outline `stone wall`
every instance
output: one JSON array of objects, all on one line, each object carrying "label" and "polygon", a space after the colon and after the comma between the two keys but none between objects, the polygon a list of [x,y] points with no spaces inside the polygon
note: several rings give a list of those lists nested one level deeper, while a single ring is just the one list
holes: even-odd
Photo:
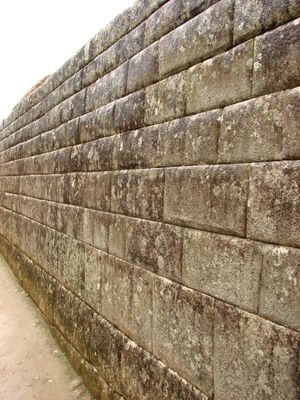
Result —
[{"label": "stone wall", "polygon": [[299,0],[140,0],[95,37],[36,90],[20,102],[0,127],[0,248],[23,285],[46,316],[58,340],[95,396],[103,400],[299,400],[300,284],[300,17]]}]

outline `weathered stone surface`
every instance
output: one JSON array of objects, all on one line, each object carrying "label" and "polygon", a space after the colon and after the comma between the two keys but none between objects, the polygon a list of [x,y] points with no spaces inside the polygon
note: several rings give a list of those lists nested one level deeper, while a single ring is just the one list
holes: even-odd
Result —
[{"label": "weathered stone surface", "polygon": [[118,132],[124,132],[136,129],[141,127],[144,125],[145,107],[145,93],[142,89],[136,93],[134,93],[120,100],[115,102],[115,130]]},{"label": "weathered stone surface", "polygon": [[185,92],[186,88],[186,72],[182,72],[182,73],[172,76],[166,79],[146,88],[146,108],[145,123],[148,125],[159,123],[183,116],[185,112],[186,94]]},{"label": "weathered stone surface", "polygon": [[102,315],[137,343],[147,349],[151,350],[152,346],[152,283],[150,275],[145,270],[135,267],[128,263],[117,259],[110,258],[107,263],[103,266],[103,281],[102,304]]},{"label": "weathered stone surface", "polygon": [[247,166],[209,166],[191,167],[171,168],[166,170],[164,213],[164,220],[175,223],[206,230],[223,233],[229,233],[241,236],[245,235],[246,206],[248,191],[248,171]]},{"label": "weathered stone surface", "polygon": [[111,211],[117,213],[157,220],[162,219],[163,209],[164,172],[164,171],[157,169],[150,170],[143,170],[118,172],[112,174],[111,205]]},{"label": "weathered stone surface", "polygon": [[296,159],[300,158],[300,87],[285,92],[285,96],[283,105],[284,115],[283,145],[285,156],[289,159],[291,158]]},{"label": "weathered stone surface", "polygon": [[209,396],[213,393],[213,325],[214,303],[213,299],[189,289],[184,288],[169,281],[162,278],[154,280],[154,303],[153,326],[153,353],[160,359],[168,364],[173,369]]},{"label": "weathered stone surface", "polygon": [[109,254],[125,259],[126,257],[126,227],[127,217],[119,215],[110,214],[109,219],[109,229],[108,246],[108,250]]},{"label": "weathered stone surface", "polygon": [[251,0],[246,2],[242,0],[236,0],[235,5],[234,36],[235,43],[239,43],[265,31],[273,28],[277,26],[282,25],[292,19],[300,15],[300,6],[298,0],[278,0],[274,1],[262,0]]},{"label": "weathered stone surface", "polygon": [[246,399],[253,400],[262,399],[271,400],[296,400],[299,396],[298,376],[299,372],[299,344],[300,338],[299,334],[269,322],[259,317],[239,310],[223,303],[217,303],[215,326],[214,355],[215,389],[214,396],[216,400],[227,398],[234,400]]},{"label": "weathered stone surface", "polygon": [[102,290],[103,286],[102,277],[102,273],[104,266],[107,262],[108,256],[104,253],[97,250],[90,246],[86,246],[85,249],[84,281],[83,300],[87,302],[91,307],[99,313],[101,313],[102,303]]},{"label": "weathered stone surface", "polygon": [[91,173],[85,174],[85,179],[84,184],[82,206],[93,208],[104,211],[108,211],[110,208],[110,199],[111,181],[111,177],[110,173],[105,172],[101,173]]},{"label": "weathered stone surface", "polygon": [[251,97],[251,82],[253,58],[253,42],[249,41],[221,55],[218,55],[213,58],[193,67],[188,70],[188,76],[187,91],[188,93],[186,110],[188,114],[196,113],[202,111],[225,106]]},{"label": "weathered stone surface", "polygon": [[207,232],[203,232],[192,230],[186,230],[184,240],[184,251],[182,279],[183,284],[215,297],[253,312],[257,312],[258,308],[258,303],[260,279],[263,258],[259,244],[254,242]]},{"label": "weathered stone surface", "polygon": [[159,75],[158,52],[158,43],[154,43],[154,44],[146,48],[135,56],[129,60],[129,64],[127,86],[127,92],[130,93],[146,87],[153,83],[158,81]]},{"label": "weathered stone surface", "polygon": [[103,77],[98,80],[93,84],[87,88],[86,97],[86,101],[85,112],[90,112],[115,100],[124,96],[126,91],[126,81],[127,77],[128,63],[124,63],[119,67]]},{"label": "weathered stone surface", "polygon": [[233,15],[233,0],[223,0],[199,15],[177,28],[161,39],[159,50],[159,66],[160,78],[179,71],[205,59],[209,58],[217,53],[227,49],[232,45]]},{"label": "weathered stone surface", "polygon": [[300,189],[299,184],[300,180],[300,162],[284,162],[260,164],[253,164],[250,179],[247,232],[247,237],[278,244],[296,246],[300,247],[300,239],[299,235],[300,223],[300,210],[299,193]]},{"label": "weathered stone surface", "polygon": [[300,251],[297,249],[288,248],[277,246],[263,246],[264,257],[264,261],[262,273],[261,284],[260,302],[259,313],[263,316],[293,329],[300,330]]},{"label": "weathered stone surface", "polygon": [[127,251],[126,258],[132,263],[146,268],[158,274],[180,282],[181,281],[182,259],[182,249],[183,237],[181,228],[169,225],[135,219],[128,219],[127,224]]},{"label": "weathered stone surface", "polygon": [[145,168],[149,168],[162,165],[160,163],[160,158],[158,158],[159,140],[158,131],[159,133],[159,128],[156,124],[155,126],[146,127],[133,132],[125,133],[120,136],[119,145],[116,155],[116,160],[118,169]]},{"label": "weathered stone surface", "polygon": [[283,127],[284,123],[283,118],[283,93],[261,97],[231,106],[225,108],[222,120],[219,144],[219,151],[218,162],[223,163],[248,162],[254,161],[282,159],[284,155],[283,140],[284,142]]},{"label": "weathered stone surface", "polygon": [[294,87],[300,84],[299,57],[300,59],[300,18],[263,35],[256,39],[254,62],[253,89],[253,95],[255,96],[280,90]]},{"label": "weathered stone surface", "polygon": [[217,158],[217,152],[218,140],[220,128],[221,112],[218,110],[179,119],[160,125],[159,131],[158,150],[158,159],[157,163],[162,166],[171,166],[205,164],[215,163]]}]

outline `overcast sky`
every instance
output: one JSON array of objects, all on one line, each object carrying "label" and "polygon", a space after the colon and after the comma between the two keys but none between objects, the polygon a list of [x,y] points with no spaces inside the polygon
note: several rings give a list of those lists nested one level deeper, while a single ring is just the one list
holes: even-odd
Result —
[{"label": "overcast sky", "polygon": [[56,70],[103,27],[122,11],[133,4],[134,0],[36,0],[0,0],[0,55],[0,121],[8,116],[12,109],[29,89],[38,81],[46,75],[50,74]]}]

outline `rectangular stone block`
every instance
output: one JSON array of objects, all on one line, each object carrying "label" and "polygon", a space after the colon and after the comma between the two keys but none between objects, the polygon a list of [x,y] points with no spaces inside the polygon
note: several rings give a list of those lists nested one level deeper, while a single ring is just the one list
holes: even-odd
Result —
[{"label": "rectangular stone block", "polygon": [[115,125],[115,130],[118,132],[124,132],[133,130],[139,128],[143,127],[144,123],[145,109],[145,90],[141,90],[128,96],[123,99],[119,100],[115,102],[115,113],[114,117]]},{"label": "rectangular stone block", "polygon": [[147,168],[153,167],[161,165],[158,157],[159,141],[158,137],[159,127],[157,126],[151,126],[140,129],[133,132],[123,133],[120,137],[118,150],[116,153],[116,157],[117,169]]},{"label": "rectangular stone block", "polygon": [[250,238],[278,244],[294,246],[300,246],[300,239],[299,235],[300,227],[300,204],[299,197],[300,189],[299,185],[300,173],[300,163],[296,161],[294,162],[284,162],[260,164],[253,164],[250,176],[250,181],[248,210],[247,235]]},{"label": "rectangular stone block", "polygon": [[283,103],[283,116],[284,120],[283,139],[283,145],[285,157],[288,159],[300,159],[300,87],[293,89],[285,92],[285,95]]},{"label": "rectangular stone block", "polygon": [[184,238],[184,251],[182,279],[183,284],[215,297],[253,312],[257,312],[258,308],[259,295],[260,275],[262,267],[263,257],[261,251],[260,245],[255,242],[237,238],[211,233],[192,230],[186,230]]},{"label": "rectangular stone block", "polygon": [[90,112],[115,100],[124,96],[126,91],[126,83],[127,77],[128,63],[124,63],[119,67],[98,80],[93,84],[87,88],[86,99],[86,105],[85,112]]},{"label": "rectangular stone block", "polygon": [[298,19],[256,38],[254,61],[253,86],[253,95],[256,96],[294,87],[300,84],[300,72],[299,68],[300,48],[300,19]]},{"label": "rectangular stone block", "polygon": [[171,168],[166,170],[165,189],[164,216],[165,221],[211,231],[232,234],[240,236],[244,236],[246,227],[245,223],[246,217],[246,210],[248,191],[248,167],[240,165],[207,166],[191,167]]},{"label": "rectangular stone block", "polygon": [[167,277],[176,281],[181,282],[182,268],[182,255],[183,237],[181,228],[169,225],[147,221],[136,219],[128,219],[126,232],[127,234],[127,252],[126,257],[129,262],[143,267],[160,275]]},{"label": "rectangular stone block", "polygon": [[251,87],[253,60],[253,41],[248,41],[223,54],[217,56],[192,67],[188,71],[187,93],[188,91],[186,111],[191,114],[224,106],[241,101],[251,97]]},{"label": "rectangular stone block", "polygon": [[253,400],[261,399],[270,400],[295,400],[299,398],[299,344],[300,338],[299,334],[274,324],[259,317],[239,310],[223,303],[217,303],[215,324],[214,359],[214,390],[214,399],[221,400],[226,398],[234,400],[246,399]]},{"label": "rectangular stone block", "polygon": [[130,59],[129,64],[127,84],[127,93],[130,93],[146,87],[159,80],[159,74],[158,51],[158,43],[154,43],[154,44],[146,48],[136,55]]},{"label": "rectangular stone block", "polygon": [[82,191],[82,197],[83,195],[82,203],[79,204],[84,207],[93,208],[104,211],[109,211],[110,207],[110,197],[111,185],[111,176],[109,172],[102,172],[98,173],[97,172],[93,173],[89,173],[85,174],[84,187]]},{"label": "rectangular stone block", "polygon": [[233,16],[233,0],[222,0],[202,13],[177,28],[161,39],[159,47],[159,69],[160,77],[164,77],[184,69],[196,63],[211,57],[216,54],[225,50],[229,49],[232,44]]},{"label": "rectangular stone block", "polygon": [[211,298],[171,282],[162,278],[154,280],[153,336],[153,354],[168,365],[181,376],[187,380],[209,396],[211,396],[213,389],[213,330],[214,300]]},{"label": "rectangular stone block", "polygon": [[158,220],[162,218],[163,212],[164,171],[159,169],[151,169],[153,170],[120,171],[112,174],[111,205],[111,211],[117,213],[129,215],[149,219]]},{"label": "rectangular stone block", "polygon": [[300,250],[285,247],[264,245],[263,248],[264,260],[261,281],[260,302],[259,311],[260,315],[279,323],[287,327],[300,331]]},{"label": "rectangular stone block", "polygon": [[137,343],[147,349],[152,349],[152,285],[151,276],[143,269],[134,267],[126,262],[111,257],[103,267],[103,281],[102,304],[102,315]]},{"label": "rectangular stone block", "polygon": [[284,24],[290,20],[300,15],[300,6],[298,0],[278,0],[274,1],[262,0],[251,0],[246,2],[242,0],[236,0],[235,5],[234,36],[234,42],[237,43],[244,41],[274,27]]},{"label": "rectangular stone block", "polygon": [[103,267],[107,262],[108,255],[90,246],[85,246],[85,254],[84,277],[84,281],[83,300],[99,313],[101,313],[102,303],[102,291],[103,287],[102,276]]},{"label": "rectangular stone block", "polygon": [[115,136],[106,137],[82,144],[82,149],[79,149],[80,156],[81,168],[87,171],[95,172],[96,171],[109,171],[115,169],[117,165],[116,160],[116,153],[118,149],[120,140],[119,136],[113,135]]},{"label": "rectangular stone block", "polygon": [[220,133],[218,162],[223,163],[228,163],[245,162],[280,159],[284,158],[283,140],[284,142],[283,127],[284,123],[283,118],[283,93],[279,93],[261,97],[227,107],[224,109]]},{"label": "rectangular stone block", "polygon": [[208,164],[215,163],[217,158],[217,151],[219,132],[220,130],[221,112],[217,110],[171,121],[164,124],[159,127],[158,156],[157,165],[166,166],[173,166],[203,164]]},{"label": "rectangular stone block", "polygon": [[146,109],[145,122],[147,125],[151,125],[159,123],[184,116],[185,112],[186,94],[186,71],[170,77],[146,88],[146,101],[145,105]]},{"label": "rectangular stone block", "polygon": [[125,259],[126,257],[126,229],[127,217],[121,216],[122,215],[109,214],[109,225],[108,248],[108,253],[117,257]]}]

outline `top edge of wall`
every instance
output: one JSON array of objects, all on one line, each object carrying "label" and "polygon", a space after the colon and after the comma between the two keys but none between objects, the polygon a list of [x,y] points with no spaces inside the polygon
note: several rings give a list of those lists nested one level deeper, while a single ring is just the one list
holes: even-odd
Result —
[{"label": "top edge of wall", "polygon": [[27,96],[22,98],[13,109],[9,116],[0,122],[0,131],[4,130],[21,116],[38,103],[70,77],[80,70],[97,56],[114,44],[118,40],[134,29],[146,19],[154,12],[169,0],[136,0],[132,7],[126,9],[118,15],[95,35],[57,70],[48,77],[43,84]]}]

